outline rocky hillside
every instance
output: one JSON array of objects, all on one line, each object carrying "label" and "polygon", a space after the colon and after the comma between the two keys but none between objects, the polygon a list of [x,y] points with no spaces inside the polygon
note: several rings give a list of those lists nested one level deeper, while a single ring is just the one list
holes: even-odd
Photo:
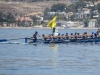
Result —
[{"label": "rocky hillside", "polygon": [[34,12],[42,12],[46,9],[44,8],[50,8],[53,4],[60,3],[65,3],[66,5],[71,4],[71,2],[66,0],[67,1],[50,1],[36,2],[29,3],[23,2],[11,2],[13,1],[8,2],[0,1],[0,11],[3,12],[9,12],[13,14],[15,16],[23,15],[27,15]]}]

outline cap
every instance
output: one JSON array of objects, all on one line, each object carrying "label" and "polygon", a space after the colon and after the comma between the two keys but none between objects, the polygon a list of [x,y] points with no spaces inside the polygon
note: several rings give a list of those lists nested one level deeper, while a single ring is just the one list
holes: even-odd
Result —
[{"label": "cap", "polygon": [[68,34],[67,32],[66,34]]},{"label": "cap", "polygon": [[36,30],[35,33],[38,33]]}]

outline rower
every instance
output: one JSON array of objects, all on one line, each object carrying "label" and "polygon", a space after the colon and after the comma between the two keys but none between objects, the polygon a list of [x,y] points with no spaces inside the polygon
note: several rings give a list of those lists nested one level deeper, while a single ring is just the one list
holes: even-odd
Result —
[{"label": "rower", "polygon": [[97,38],[98,33],[96,33],[98,32],[94,33],[95,38]]},{"label": "rower", "polygon": [[85,36],[85,31],[82,36],[82,39],[85,40],[86,39]]},{"label": "rower", "polygon": [[85,39],[88,39],[88,35],[87,32],[84,32]]},{"label": "rower", "polygon": [[63,42],[66,38],[66,37],[63,33],[61,37],[62,39]]},{"label": "rower", "polygon": [[68,33],[65,34],[66,39],[69,39]]},{"label": "rower", "polygon": [[74,35],[75,39],[77,39],[77,35],[76,31]]},{"label": "rower", "polygon": [[99,39],[100,35],[100,29],[98,29],[96,33],[97,33],[97,36]]},{"label": "rower", "polygon": [[49,36],[45,36],[44,34],[42,35],[45,41],[48,39],[50,39],[50,34]]},{"label": "rower", "polygon": [[77,33],[77,39],[80,39],[78,40],[82,39],[82,38],[80,34],[81,33]]},{"label": "rower", "polygon": [[73,34],[72,32],[70,35],[70,39],[75,39],[74,35]]},{"label": "rower", "polygon": [[94,37],[94,32],[92,32],[92,35],[91,33],[90,38],[94,38],[95,36]]},{"label": "rower", "polygon": [[37,35],[39,35],[37,31],[35,31],[35,34],[34,32],[33,37],[35,41],[34,42],[38,41],[37,40]]},{"label": "rower", "polygon": [[61,40],[61,37],[59,32],[57,39],[58,37],[58,40]]},{"label": "rower", "polygon": [[54,35],[52,34],[50,34],[49,37],[52,42],[53,40]]}]

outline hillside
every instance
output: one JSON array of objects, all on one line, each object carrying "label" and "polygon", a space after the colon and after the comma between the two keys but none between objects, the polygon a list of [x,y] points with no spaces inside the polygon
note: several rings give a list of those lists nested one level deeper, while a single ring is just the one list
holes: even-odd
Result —
[{"label": "hillside", "polygon": [[44,8],[50,8],[53,4],[60,3],[66,3],[64,4],[68,5],[72,3],[68,1],[50,1],[36,2],[29,3],[23,2],[11,2],[13,1],[9,2],[0,1],[0,11],[5,12],[10,12],[15,16],[23,15],[27,15],[34,12],[42,12],[46,9]]}]

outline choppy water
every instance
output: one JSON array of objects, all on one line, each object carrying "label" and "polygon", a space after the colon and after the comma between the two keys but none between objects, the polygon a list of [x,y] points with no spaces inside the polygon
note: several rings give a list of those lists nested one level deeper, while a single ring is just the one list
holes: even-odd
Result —
[{"label": "choppy water", "polygon": [[[36,45],[28,44],[22,44],[24,43],[24,39],[20,39],[22,40],[17,40],[7,41],[10,42],[21,42],[21,44],[15,44],[1,43],[0,46],[0,75],[100,75],[100,43],[76,43],[58,44],[45,44],[41,43]],[[36,29],[5,29],[1,28],[0,31],[0,39],[6,38],[4,39],[10,39],[28,37],[32,36],[32,35]],[[74,30],[66,29],[64,30],[59,30],[60,33],[64,33],[68,32],[69,33],[74,32],[78,32],[82,33],[85,31],[87,31],[89,33],[91,33],[93,31],[95,32],[96,30]],[[47,29],[40,29],[36,30],[42,35],[43,33],[46,34],[52,33],[51,32],[51,30]]]}]

